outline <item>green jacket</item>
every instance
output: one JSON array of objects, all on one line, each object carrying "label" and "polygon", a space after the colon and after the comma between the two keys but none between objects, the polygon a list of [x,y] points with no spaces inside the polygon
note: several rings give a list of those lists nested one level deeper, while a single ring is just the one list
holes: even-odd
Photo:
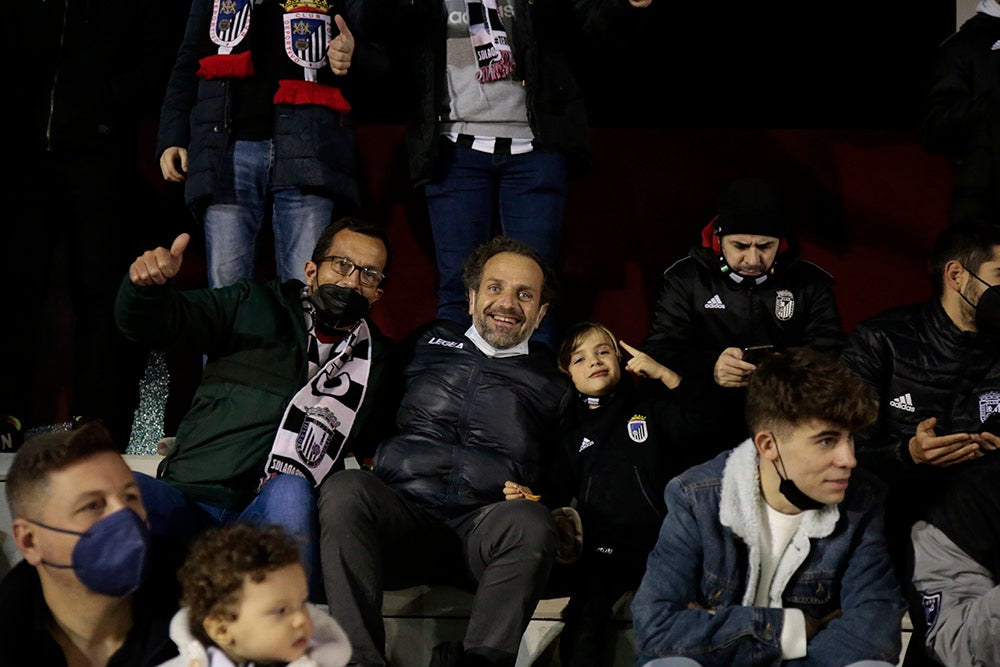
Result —
[{"label": "green jacket", "polygon": [[[290,400],[307,381],[307,332],[299,295],[304,285],[295,279],[281,284],[276,280],[261,285],[247,280],[219,289],[178,290],[172,285],[135,287],[126,275],[118,294],[115,311],[117,325],[129,339],[157,350],[199,352],[208,358],[190,409],[177,428],[176,447],[160,464],[158,476],[193,500],[240,511],[253,499],[282,416]],[[355,421],[346,451],[360,452],[378,439],[373,427],[393,420],[369,417],[376,405],[388,403],[375,398],[383,389],[386,361],[391,343],[369,322],[372,333],[372,363],[366,396]]]}]

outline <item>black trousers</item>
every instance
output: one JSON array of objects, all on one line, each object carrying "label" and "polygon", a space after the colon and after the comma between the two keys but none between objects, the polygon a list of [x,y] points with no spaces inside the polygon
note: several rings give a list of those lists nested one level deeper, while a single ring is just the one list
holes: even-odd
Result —
[{"label": "black trousers", "polygon": [[370,471],[346,469],[331,476],[320,486],[318,502],[321,560],[326,595],[331,615],[343,626],[354,648],[352,665],[385,665],[385,632],[382,616],[383,591],[423,584],[449,584],[475,592],[464,644],[466,656],[474,657],[477,664],[514,666],[522,636],[546,584],[558,541],[555,525],[548,507],[529,500],[500,501],[447,521],[438,520],[388,487]]}]

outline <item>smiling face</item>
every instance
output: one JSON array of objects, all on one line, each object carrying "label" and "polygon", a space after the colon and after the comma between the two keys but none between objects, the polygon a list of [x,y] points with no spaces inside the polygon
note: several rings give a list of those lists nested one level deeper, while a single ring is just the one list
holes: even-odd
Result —
[{"label": "smiling face", "polygon": [[241,601],[233,621],[214,614],[205,619],[205,628],[208,634],[231,659],[238,662],[245,661],[286,663],[297,659],[306,653],[313,635],[313,625],[307,609],[308,591],[306,576],[301,565],[295,563],[269,571],[259,583],[247,577],[244,582]]},{"label": "smiling face", "polygon": [[728,234],[719,239],[723,255],[728,265],[738,274],[747,277],[759,277],[768,271],[774,262],[778,249],[780,239],[776,237],[747,234]]},{"label": "smiling face", "polygon": [[846,428],[818,419],[812,419],[793,428],[782,429],[775,432],[758,432],[754,439],[760,454],[760,469],[762,488],[765,500],[775,509],[786,514],[797,514],[800,510],[790,503],[778,490],[780,479],[778,471],[794,482],[801,491],[811,498],[825,504],[840,503],[844,498],[852,471],[856,466],[853,434]]},{"label": "smiling face", "polygon": [[507,349],[526,341],[535,330],[547,311],[548,304],[540,304],[543,281],[543,271],[533,259],[513,253],[505,252],[493,256],[485,263],[478,289],[469,289],[469,312],[477,331],[489,344],[498,349]]},{"label": "smiling face", "polygon": [[611,392],[621,380],[621,370],[619,360],[613,342],[600,330],[592,329],[581,337],[571,353],[567,370],[576,389],[587,396],[603,396]]}]

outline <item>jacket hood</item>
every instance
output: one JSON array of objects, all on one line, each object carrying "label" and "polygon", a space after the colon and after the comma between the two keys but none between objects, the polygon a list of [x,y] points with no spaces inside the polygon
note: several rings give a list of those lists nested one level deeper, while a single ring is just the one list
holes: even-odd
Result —
[{"label": "jacket hood", "polygon": [[[722,255],[722,246],[719,241],[719,237],[715,235],[715,224],[716,218],[712,218],[701,230],[701,245],[691,248],[691,255],[698,258],[702,263],[711,268],[718,268]],[[774,257],[775,266],[786,267],[799,260],[799,253],[797,248],[793,247],[787,236],[782,236],[778,242],[778,254]]]}]

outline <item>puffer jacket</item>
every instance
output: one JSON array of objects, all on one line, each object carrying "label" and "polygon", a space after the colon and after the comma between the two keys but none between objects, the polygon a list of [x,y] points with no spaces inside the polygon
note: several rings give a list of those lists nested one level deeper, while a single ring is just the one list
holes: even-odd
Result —
[{"label": "puffer jacket", "polygon": [[[1000,342],[996,338],[961,330],[952,322],[937,298],[924,303],[898,307],[857,324],[840,359],[874,389],[881,399],[879,419],[876,424],[856,436],[856,446],[860,462],[890,479],[902,474],[909,477],[917,472],[907,446],[919,422],[932,416],[937,418],[935,430],[938,435],[962,432],[977,432],[990,412],[1000,404]],[[919,466],[928,474],[941,471],[930,466]]]},{"label": "puffer jacket", "polygon": [[[193,0],[185,34],[161,109],[156,151],[157,160],[168,147],[179,146],[188,149],[188,170],[185,185],[185,201],[199,215],[216,188],[226,151],[231,140],[235,78],[203,79],[197,75],[205,41],[213,11],[213,0]],[[350,113],[319,104],[283,104],[274,107],[274,153],[271,180],[271,187],[300,187],[355,206],[360,202],[360,190],[357,180],[359,164],[353,120]],[[379,47],[363,40],[363,12],[360,0],[345,0],[333,3],[330,14],[342,13],[357,41],[350,72],[346,77],[336,77],[327,65],[317,71],[318,83],[349,91],[352,79],[385,77],[389,62]],[[280,30],[280,25],[270,26],[270,15],[261,27],[251,21],[251,29]],[[288,59],[281,51],[271,54],[253,54],[254,58],[272,57]]]},{"label": "puffer jacket", "polygon": [[502,500],[505,480],[517,481],[534,490],[542,487],[544,468],[557,447],[558,407],[567,387],[547,349],[533,345],[530,354],[503,358],[488,357],[467,338],[461,325],[440,320],[414,334],[412,356],[405,369],[405,393],[397,415],[397,432],[379,444],[374,461],[374,472],[390,487],[434,516],[445,520]]},{"label": "puffer jacket", "polygon": [[777,255],[771,275],[760,285],[749,279],[738,283],[722,270],[721,255],[711,247],[693,247],[687,257],[678,261],[663,272],[664,285],[655,308],[650,333],[643,345],[643,351],[683,376],[692,375],[710,383],[715,362],[724,348],[771,344],[778,350],[794,346],[808,347],[832,355],[839,354],[845,340],[832,288],[833,277],[815,264],[802,260],[796,250],[788,248]]}]

